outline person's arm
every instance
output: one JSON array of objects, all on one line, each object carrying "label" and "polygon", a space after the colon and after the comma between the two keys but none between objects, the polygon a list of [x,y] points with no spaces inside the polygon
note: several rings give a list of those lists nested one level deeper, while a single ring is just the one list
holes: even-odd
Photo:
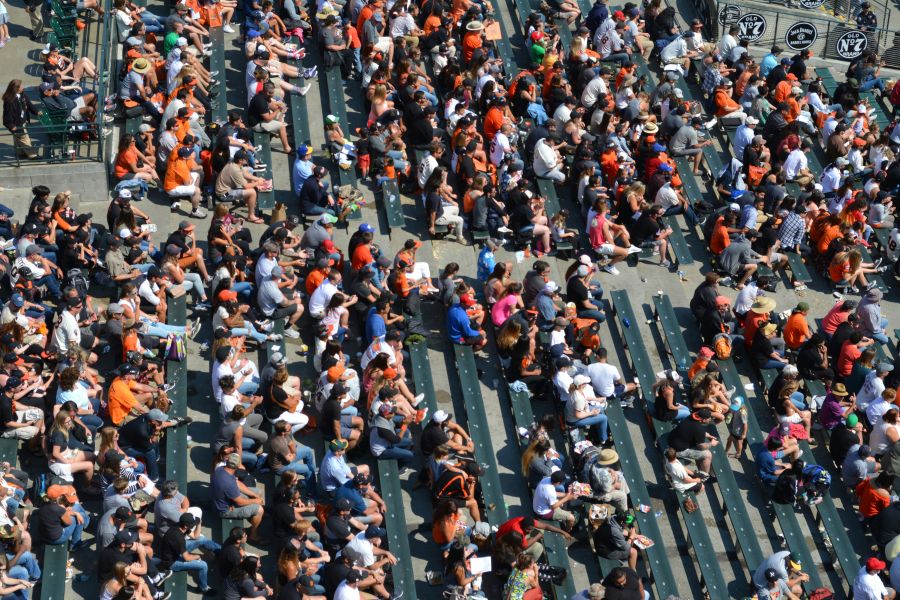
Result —
[{"label": "person's arm", "polygon": [[573,537],[567,532],[549,523],[541,521],[535,520],[534,525],[535,529],[542,530],[536,535],[531,538],[526,538],[526,547],[543,537],[543,531],[550,531],[561,535],[568,540]]}]

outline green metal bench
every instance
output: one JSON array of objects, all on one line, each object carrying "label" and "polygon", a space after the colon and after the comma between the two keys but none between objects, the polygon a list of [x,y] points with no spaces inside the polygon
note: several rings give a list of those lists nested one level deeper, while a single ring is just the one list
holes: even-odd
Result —
[{"label": "green metal bench", "polygon": [[694,260],[689,246],[683,232],[677,219],[674,215],[664,216],[663,221],[672,231],[668,238],[669,247],[677,265],[682,266],[693,264]]},{"label": "green metal bench", "polygon": [[[771,502],[771,506],[779,524],[787,546],[800,560],[803,565],[814,565],[810,551],[803,531],[800,526],[792,506]],[[745,403],[747,410],[748,427],[747,440],[748,447],[762,447],[765,437],[759,425],[748,399]],[[731,359],[725,360],[717,359],[724,386],[743,390],[743,384]],[[815,568],[807,569],[810,579],[805,589],[809,593],[822,585],[820,575]],[[755,477],[768,500],[771,490],[761,481]],[[755,456],[750,465],[755,469]],[[745,391],[745,398],[749,398],[749,394]]]},{"label": "green metal bench", "polygon": [[548,179],[536,178],[536,183],[539,193],[545,200],[545,207],[546,213],[550,218],[560,212],[560,204],[554,182]]},{"label": "green metal bench", "polygon": [[389,230],[400,229],[405,225],[400,193],[396,180],[391,179],[383,182],[381,187],[382,199],[382,204],[384,208]]},{"label": "green metal bench", "polygon": [[[870,283],[874,282],[879,289],[885,292],[888,290],[887,286],[882,277],[876,273],[870,273],[865,276]],[[861,245],[856,245],[853,247],[860,252],[863,262],[872,263],[874,261],[868,249]]]},{"label": "green metal bench", "polygon": [[[178,482],[180,490],[187,490],[187,469],[188,461],[187,438],[187,427],[182,426],[166,429],[166,478]],[[169,417],[180,417],[187,416],[187,360],[179,362],[167,361],[166,366],[166,379],[167,383],[174,386],[168,393],[171,403]],[[186,294],[182,294],[169,300],[167,321],[169,325],[182,326],[186,325]]]},{"label": "green metal bench", "polygon": [[[713,457],[713,468],[718,479],[718,485],[727,514],[731,522],[737,544],[743,553],[745,563],[750,571],[754,570],[765,558],[760,548],[747,512],[747,507],[735,478],[733,470],[721,445],[715,445],[711,450]],[[674,363],[678,365],[679,373],[684,374],[684,365],[691,364],[691,358],[669,297],[665,295],[655,295],[653,299],[657,323],[662,331]]]},{"label": "green metal bench", "polygon": [[42,577],[40,581],[41,593],[40,600],[65,600],[67,584],[66,575],[67,563],[69,556],[68,543],[51,545],[45,544],[41,563]]},{"label": "green metal bench", "polygon": [[[824,496],[822,502],[815,506],[818,517],[824,527],[825,531],[831,542],[833,552],[847,582],[853,580],[860,567],[859,556],[855,551],[834,505],[830,492]],[[804,462],[808,465],[813,465],[815,462],[812,450],[806,440],[800,440],[799,445],[803,452]],[[766,389],[770,387],[777,377],[777,371],[773,369],[760,370],[761,377]]]},{"label": "green metal bench", "polygon": [[212,119],[224,124],[227,120],[227,92],[225,84],[227,72],[225,61],[225,47],[224,32],[222,27],[211,27],[209,30],[210,34],[211,52],[209,67],[210,67],[210,72],[219,71],[215,77],[217,84],[214,89],[217,93],[216,97],[210,99],[212,107]]},{"label": "green metal bench", "polygon": [[508,512],[504,499],[492,443],[492,430],[484,409],[484,401],[481,393],[479,380],[472,348],[454,343],[454,354],[467,417],[467,428],[475,446],[475,457],[478,462],[487,465],[486,471],[480,480],[488,522],[498,526],[508,520]]},{"label": "green metal bench", "polygon": [[438,409],[434,388],[433,380],[427,346],[424,341],[420,341],[407,346],[412,367],[412,374],[416,392],[421,393],[425,395],[423,401],[428,408],[431,415]]},{"label": "green metal bench", "polygon": [[803,258],[800,254],[792,251],[785,251],[784,253],[787,258],[789,267],[792,273],[793,279],[796,281],[806,284],[812,281],[812,277],[807,268]]},{"label": "green metal bench", "polygon": [[0,461],[9,463],[11,466],[15,467],[18,463],[18,458],[19,440],[8,438],[0,438]]},{"label": "green metal bench", "polygon": [[[719,567],[719,561],[714,549],[701,511],[688,512],[683,506],[686,498],[696,501],[694,493],[682,494],[673,488],[690,542],[700,569],[700,578],[711,598],[728,598],[727,585]],[[643,390],[650,391],[655,381],[655,376],[627,292],[623,290],[614,290],[611,294],[611,299],[623,341],[631,358],[632,370],[637,376]],[[668,434],[672,431],[672,424],[655,418],[652,405],[645,401],[645,410],[655,432],[659,450],[663,451]]]},{"label": "green metal bench", "polygon": [[385,521],[388,548],[399,561],[392,567],[392,575],[395,597],[399,597],[396,593],[401,589],[404,598],[416,598],[415,575],[413,571],[409,540],[410,536],[407,526],[404,513],[404,504],[401,489],[397,460],[378,460],[378,469],[381,495],[387,505],[390,518]]},{"label": "green metal bench", "polygon": [[[265,132],[253,132],[254,145],[260,149],[256,156],[266,165],[265,170],[262,176],[265,179],[273,180],[271,145],[271,137],[269,133]],[[267,192],[258,191],[257,196],[257,207],[260,211],[265,210],[271,210],[275,206],[274,195],[274,185],[273,189]]]},{"label": "green metal bench", "polygon": [[891,229],[887,227],[873,227],[874,239],[879,246],[880,246],[882,250],[886,250],[890,244],[890,235]]},{"label": "green metal bench", "polygon": [[[345,129],[349,127],[344,94],[343,82],[339,66],[324,70],[330,113],[338,118]],[[356,187],[357,181],[354,166],[346,170],[341,168],[335,160],[334,171],[336,178],[336,184],[340,186],[349,185]],[[351,219],[361,219],[361,210],[355,210],[347,216]]]},{"label": "green metal bench", "polygon": [[[298,148],[302,145],[310,146],[311,138],[306,99],[306,95],[301,95],[293,92],[289,97],[289,103],[291,114],[291,118],[293,129],[293,148]],[[297,83],[301,86],[305,85],[302,75],[304,68],[302,60],[290,60],[289,63],[297,67],[300,71],[301,75]],[[297,36],[292,36],[289,41],[300,46],[299,39]]]}]

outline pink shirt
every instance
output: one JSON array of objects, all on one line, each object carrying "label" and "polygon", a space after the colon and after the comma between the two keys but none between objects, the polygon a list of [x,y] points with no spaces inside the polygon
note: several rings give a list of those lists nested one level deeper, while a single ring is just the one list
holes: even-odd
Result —
[{"label": "pink shirt", "polygon": [[514,308],[518,302],[519,296],[515,294],[509,294],[496,302],[491,309],[491,318],[495,326],[500,327],[512,314]]}]

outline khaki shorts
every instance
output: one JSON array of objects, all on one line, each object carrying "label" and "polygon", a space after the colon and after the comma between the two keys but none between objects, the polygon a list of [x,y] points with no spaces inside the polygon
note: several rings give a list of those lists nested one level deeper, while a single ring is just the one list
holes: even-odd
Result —
[{"label": "khaki shorts", "polygon": [[273,134],[278,134],[283,126],[283,122],[276,119],[271,121],[258,123],[257,125],[253,127],[253,131],[260,132],[267,132]]}]

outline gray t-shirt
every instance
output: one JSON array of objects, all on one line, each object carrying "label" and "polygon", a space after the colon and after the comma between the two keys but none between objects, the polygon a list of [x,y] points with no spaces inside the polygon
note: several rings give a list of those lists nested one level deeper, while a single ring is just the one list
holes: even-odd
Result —
[{"label": "gray t-shirt", "polygon": [[849,487],[854,487],[869,475],[869,462],[860,457],[858,451],[860,446],[857,444],[850,448],[841,469],[841,474],[844,484]]},{"label": "gray t-shirt", "polygon": [[773,554],[766,559],[757,569],[754,573],[752,580],[758,591],[766,588],[765,571],[769,569],[773,569],[778,573],[779,579],[786,581],[788,576],[785,562],[787,557],[790,555],[790,551],[781,551]]},{"label": "gray t-shirt", "polygon": [[183,512],[182,505],[185,497],[182,493],[178,492],[172,498],[164,498],[161,494],[157,499],[154,506],[154,514],[156,527],[158,536],[164,535],[170,527],[177,524]]},{"label": "gray t-shirt", "polygon": [[144,86],[144,79],[142,75],[132,70],[122,79],[119,90],[119,97],[122,99],[138,99],[140,96],[139,90]]},{"label": "gray t-shirt", "polygon": [[213,444],[213,448],[216,453],[224,446],[226,446],[232,443],[236,430],[241,427],[240,421],[235,421],[228,419],[220,426]]},{"label": "gray t-shirt", "polygon": [[111,544],[115,535],[119,530],[118,526],[112,521],[112,517],[118,508],[116,507],[103,514],[97,527],[97,531],[96,535],[100,538],[100,548],[105,548]]},{"label": "gray t-shirt", "polygon": [[691,125],[684,125],[674,134],[670,140],[670,148],[673,154],[678,154],[697,145],[698,141],[697,131]]},{"label": "gray t-shirt", "polygon": [[259,289],[258,296],[258,301],[260,308],[266,316],[271,316],[282,302],[286,299],[278,286],[278,282],[270,278],[262,283]]}]

